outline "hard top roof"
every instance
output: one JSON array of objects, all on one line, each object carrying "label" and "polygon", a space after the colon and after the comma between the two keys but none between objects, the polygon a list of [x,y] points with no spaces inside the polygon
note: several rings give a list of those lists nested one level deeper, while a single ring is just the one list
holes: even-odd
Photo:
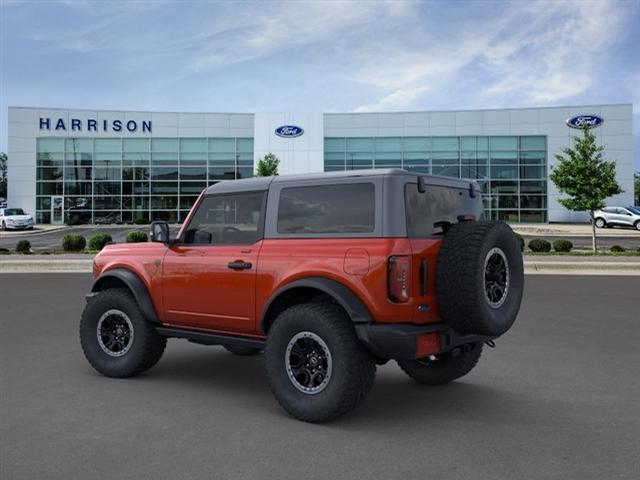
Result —
[{"label": "hard top roof", "polygon": [[406,176],[410,177],[425,176],[430,178],[434,183],[459,186],[463,183],[468,184],[469,180],[462,180],[451,177],[446,177],[422,174],[397,168],[391,168],[387,169],[375,169],[326,172],[299,174],[293,174],[271,177],[254,177],[245,179],[231,180],[223,180],[207,188],[205,194],[231,193],[238,192],[267,190],[272,182],[279,184],[281,183],[296,182],[312,180],[325,180],[349,178],[375,177],[394,176]]}]

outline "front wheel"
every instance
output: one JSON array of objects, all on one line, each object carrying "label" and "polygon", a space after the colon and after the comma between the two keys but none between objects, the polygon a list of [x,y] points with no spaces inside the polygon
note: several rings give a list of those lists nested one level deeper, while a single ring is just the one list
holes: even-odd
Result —
[{"label": "front wheel", "polygon": [[327,303],[312,303],[293,306],[281,313],[269,331],[265,352],[266,371],[271,390],[282,407],[293,417],[309,422],[319,422],[329,420],[354,409],[362,403],[374,384],[376,366],[374,360],[358,341],[351,321],[342,309],[335,305]]},{"label": "front wheel", "polygon": [[2,231],[6,231],[6,224],[3,220],[1,227]]},{"label": "front wheel", "polygon": [[129,377],[139,374],[155,365],[163,354],[166,344],[166,337],[158,335],[154,327],[144,317],[132,295],[125,289],[108,289],[97,294],[86,306],[80,322],[80,338],[82,349],[89,363],[100,373],[109,377]]},{"label": "front wheel", "polygon": [[598,218],[595,220],[595,224],[597,228],[603,228],[607,225],[604,219],[602,218]]},{"label": "front wheel", "polygon": [[436,357],[433,359],[425,359],[402,361],[398,361],[399,366],[406,374],[420,384],[437,385],[451,382],[467,374],[475,367],[478,362],[482,352],[482,343],[476,343],[478,344],[468,345],[456,351]]}]

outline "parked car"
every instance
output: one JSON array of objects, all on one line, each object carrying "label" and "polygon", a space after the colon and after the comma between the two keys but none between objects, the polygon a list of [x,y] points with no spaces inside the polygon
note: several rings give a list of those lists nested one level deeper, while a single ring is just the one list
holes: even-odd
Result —
[{"label": "parked car", "polygon": [[490,345],[513,326],[520,306],[524,282],[522,256],[515,235],[505,222],[484,221],[480,188],[476,182],[389,169],[259,178],[220,182],[203,191],[175,240],[170,237],[167,222],[152,222],[150,243],[106,245],[94,260],[95,281],[80,322],[81,345],[88,362],[99,372],[110,377],[131,377],[151,368],[162,357],[169,336],[201,344],[221,345],[237,355],[252,355],[264,351],[266,374],[273,394],[288,414],[305,421],[316,422],[331,419],[360,405],[373,386],[376,366],[393,358],[407,375],[421,384],[443,384],[465,376],[477,365],[485,343]]},{"label": "parked car", "polygon": [[640,231],[640,208],[636,207],[606,207],[601,210],[596,211],[594,214],[594,219],[596,227],[601,228],[617,226],[633,227]]},{"label": "parked car", "polygon": [[20,208],[4,208],[0,210],[0,227],[3,231],[9,229],[33,229],[34,221],[32,216],[27,214]]}]

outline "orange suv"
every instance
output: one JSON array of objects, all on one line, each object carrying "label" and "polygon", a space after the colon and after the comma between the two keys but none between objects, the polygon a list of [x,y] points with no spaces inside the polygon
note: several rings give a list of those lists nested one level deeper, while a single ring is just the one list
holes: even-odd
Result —
[{"label": "orange suv", "polygon": [[523,291],[523,263],[518,243],[508,224],[483,220],[483,208],[478,183],[390,169],[258,178],[220,182],[203,191],[174,240],[165,222],[153,222],[150,243],[107,245],[94,260],[94,284],[80,323],[80,339],[86,358],[97,371],[109,377],[130,377],[151,368],[161,358],[168,338],[182,338],[199,344],[220,345],[239,355],[263,354],[271,391],[284,409],[298,419],[314,422],[328,420],[355,408],[365,399],[373,384],[377,365],[394,359],[413,380],[429,385],[450,382],[470,372],[478,362],[483,346],[509,330],[517,315]]}]

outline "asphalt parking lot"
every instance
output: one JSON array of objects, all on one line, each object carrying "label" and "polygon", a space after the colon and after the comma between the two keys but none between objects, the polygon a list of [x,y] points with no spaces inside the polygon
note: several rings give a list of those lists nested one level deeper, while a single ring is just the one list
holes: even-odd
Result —
[{"label": "asphalt parking lot", "polygon": [[640,285],[639,277],[527,276],[524,305],[516,325],[492,350],[487,348],[477,368],[462,380],[443,387],[421,387],[406,378],[393,362],[380,368],[373,392],[360,410],[326,425],[310,425],[288,418],[270,394],[260,357],[237,357],[218,347],[206,347],[172,339],[160,364],[143,376],[125,380],[106,379],[93,371],[83,357],[78,342],[77,325],[91,277],[84,274],[0,274],[0,477],[4,479],[213,479],[354,479],[358,478],[400,479],[448,478],[483,479],[637,479],[640,468],[640,334],[638,308]]}]

